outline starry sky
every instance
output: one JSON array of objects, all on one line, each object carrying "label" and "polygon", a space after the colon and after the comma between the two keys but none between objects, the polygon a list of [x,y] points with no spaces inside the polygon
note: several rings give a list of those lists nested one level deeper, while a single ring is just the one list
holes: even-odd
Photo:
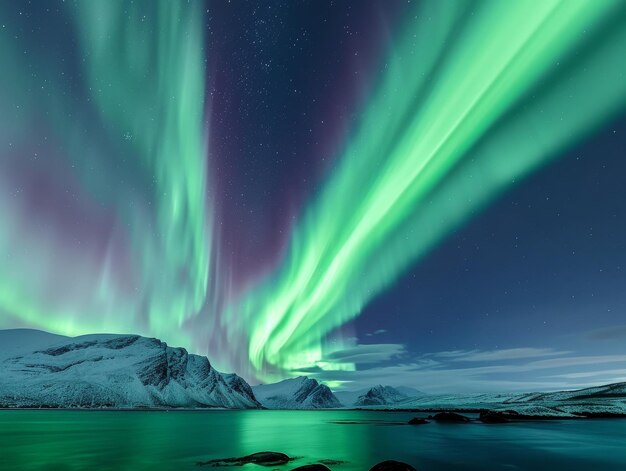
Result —
[{"label": "starry sky", "polygon": [[305,374],[339,388],[356,389],[378,383],[411,386],[427,392],[529,390],[577,387],[626,379],[626,184],[626,8],[620,1],[540,2],[367,0],[229,1],[114,1],[105,3],[86,1],[0,2],[0,271],[0,328],[30,327],[68,335],[102,332],[129,332],[156,337],[208,356],[217,368],[240,373],[253,384]]}]

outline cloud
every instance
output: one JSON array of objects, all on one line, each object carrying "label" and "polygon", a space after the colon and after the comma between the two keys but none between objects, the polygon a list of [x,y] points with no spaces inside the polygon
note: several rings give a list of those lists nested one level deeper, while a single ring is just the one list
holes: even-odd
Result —
[{"label": "cloud", "polygon": [[613,379],[617,376],[621,376],[622,377],[626,376],[626,369],[610,369],[608,370],[597,370],[582,372],[563,374],[555,375],[552,377],[560,378],[564,378],[573,379],[593,377],[602,376]]},{"label": "cloud", "polygon": [[[395,344],[362,345],[335,353],[337,360],[348,362],[359,356],[378,355],[378,358],[405,360],[395,365],[357,365],[356,371],[322,371],[314,376],[320,381],[342,381],[346,383],[345,389],[360,389],[370,387],[374,384],[384,384],[394,386],[410,386],[426,392],[440,394],[472,392],[523,392],[581,388],[601,384],[623,381],[626,370],[615,368],[615,363],[626,363],[626,355],[564,356],[557,358],[540,358],[547,356],[565,355],[569,353],[547,349],[522,348],[493,351],[453,351],[429,353],[409,360],[403,346]],[[477,365],[472,362],[497,362],[498,363]]]},{"label": "cloud", "polygon": [[613,326],[595,329],[588,332],[586,336],[587,339],[600,341],[615,340],[626,339],[626,325],[616,325]]},{"label": "cloud", "polygon": [[620,362],[626,362],[626,355],[597,355],[595,356],[586,356],[570,357],[555,359],[535,361],[526,365],[530,368],[534,369],[555,368],[573,366],[596,365],[600,364]]},{"label": "cloud", "polygon": [[354,347],[333,352],[327,355],[321,362],[340,363],[369,364],[381,363],[390,360],[406,353],[406,349],[404,345],[400,344],[362,344]]},{"label": "cloud", "polygon": [[552,356],[565,355],[571,353],[567,351],[556,351],[550,348],[513,348],[509,349],[503,349],[487,351],[472,350],[470,351],[465,350],[447,351],[432,354],[436,357],[449,359],[455,361],[478,362],[487,362],[533,358]]},{"label": "cloud", "polygon": [[560,389],[566,389],[568,385],[566,381],[559,379],[545,379],[517,380],[513,378],[493,378],[487,377],[471,368],[464,370],[451,370],[444,368],[425,368],[419,364],[408,364],[382,367],[378,367],[362,370],[344,372],[340,371],[325,371],[315,377],[321,381],[335,381],[339,380],[343,381],[342,390],[358,390],[368,388],[376,384],[396,386],[408,386],[430,394],[478,393],[483,392],[509,392],[546,391]]},{"label": "cloud", "polygon": [[377,335],[383,334],[387,332],[387,330],[385,329],[379,329],[375,331],[370,333],[366,333],[365,336],[371,337]]},{"label": "cloud", "polygon": [[315,373],[319,373],[323,372],[323,369],[318,366],[309,366],[311,367],[299,368],[292,370],[300,374]]}]

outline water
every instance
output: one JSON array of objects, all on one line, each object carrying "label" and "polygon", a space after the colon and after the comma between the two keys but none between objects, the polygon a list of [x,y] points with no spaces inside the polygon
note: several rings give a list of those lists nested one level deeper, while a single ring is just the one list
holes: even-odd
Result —
[{"label": "water", "polygon": [[449,469],[488,470],[530,469],[534,471],[562,469],[573,470],[626,470],[626,420],[596,420],[552,421],[506,424],[432,424],[416,426],[403,425],[415,414],[396,412],[332,411],[177,411],[173,412],[75,411],[50,410],[34,411],[0,411],[0,470],[207,470],[216,468],[196,467],[196,461],[237,456],[260,451],[279,451],[301,458],[286,466],[265,468],[249,465],[242,468],[217,468],[228,470],[289,469],[321,459],[343,460],[347,463],[329,466],[335,471],[367,471],[376,462],[386,459],[396,459],[410,463],[420,471]]}]

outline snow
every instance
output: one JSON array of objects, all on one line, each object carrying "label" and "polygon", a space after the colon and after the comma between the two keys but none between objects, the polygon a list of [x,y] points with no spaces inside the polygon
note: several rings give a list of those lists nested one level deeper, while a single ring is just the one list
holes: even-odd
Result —
[{"label": "snow", "polygon": [[8,330],[0,330],[0,359],[10,356],[17,355],[21,353],[43,348],[49,345],[68,339],[68,337],[32,329],[10,329]]},{"label": "snow", "polygon": [[379,385],[372,388],[362,395],[358,397],[357,401],[355,402],[355,406],[360,406],[383,405],[394,404],[402,401],[408,399],[408,397],[396,389],[390,386],[385,386]]},{"label": "snow", "polygon": [[402,386],[395,387],[396,390],[408,397],[422,397],[427,395],[427,394],[417,389],[412,387],[403,386]]},{"label": "snow", "polygon": [[375,405],[387,405],[409,400],[414,398],[427,396],[426,394],[414,388],[401,386],[396,387],[388,386],[378,385],[373,387],[354,391],[344,390],[333,391],[334,394],[345,407],[361,407]]},{"label": "snow", "polygon": [[160,340],[131,335],[99,334],[71,338],[52,335],[37,331],[0,331],[0,407],[15,407],[189,407],[256,408],[260,406],[246,382],[235,375],[223,375],[213,369],[206,357],[190,354],[183,348],[172,348]]},{"label": "snow", "polygon": [[252,388],[257,399],[264,406],[271,409],[309,409],[332,408],[340,407],[341,405],[339,401],[327,386],[319,383],[315,380],[303,376],[298,378],[289,379],[276,383],[254,386]]},{"label": "snow", "polygon": [[571,417],[594,414],[626,414],[626,383],[617,383],[572,391],[519,393],[416,396],[420,391],[379,385],[362,391],[340,391],[335,394],[325,385],[304,376],[271,384],[252,387],[236,374],[223,374],[214,369],[206,357],[190,354],[185,349],[170,347],[160,340],[133,335],[99,334],[71,338],[28,329],[0,330],[0,407],[201,407],[244,408],[299,409],[358,407],[377,409],[453,410],[486,409],[514,411],[527,416],[556,417]]},{"label": "snow", "polygon": [[626,415],[626,382],[606,385],[572,391],[563,391],[544,393],[537,392],[521,394],[517,393],[491,393],[479,394],[427,396],[405,400],[383,406],[371,406],[371,408],[430,410],[452,410],[489,409],[501,411],[513,411],[526,416],[564,418],[592,414],[605,414]]}]

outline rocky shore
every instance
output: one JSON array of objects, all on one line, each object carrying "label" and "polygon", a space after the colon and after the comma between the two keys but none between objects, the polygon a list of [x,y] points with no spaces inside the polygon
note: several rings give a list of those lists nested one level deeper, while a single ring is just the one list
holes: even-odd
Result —
[{"label": "rocky shore", "polygon": [[552,414],[543,410],[536,411],[536,413],[523,413],[513,410],[494,410],[485,409],[476,411],[467,411],[470,412],[479,412],[478,418],[471,418],[454,411],[440,411],[433,415],[430,415],[425,418],[421,417],[414,417],[408,421],[408,425],[423,425],[428,424],[432,421],[443,423],[463,423],[478,422],[486,424],[495,424],[526,421],[576,419],[589,419],[626,418],[626,414],[615,412],[591,412],[585,411],[578,413],[564,413],[561,411],[556,411]]}]

